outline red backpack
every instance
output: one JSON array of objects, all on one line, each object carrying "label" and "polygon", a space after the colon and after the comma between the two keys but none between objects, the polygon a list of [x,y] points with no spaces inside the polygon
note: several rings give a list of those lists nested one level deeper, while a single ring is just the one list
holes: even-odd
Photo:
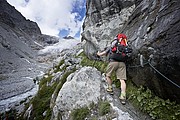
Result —
[{"label": "red backpack", "polygon": [[[127,39],[126,35],[122,34],[117,34],[115,38],[115,41],[116,39],[117,43],[115,43],[123,46],[127,46]],[[116,52],[117,50],[117,45],[115,45],[112,49],[111,48],[112,52]]]},{"label": "red backpack", "polygon": [[116,43],[115,44],[111,49],[110,59],[112,59],[116,61],[123,62],[125,62],[128,58],[129,57],[128,54],[132,52],[132,49],[128,47],[127,43],[127,39],[126,35],[122,34],[117,34],[117,36],[115,38]]}]

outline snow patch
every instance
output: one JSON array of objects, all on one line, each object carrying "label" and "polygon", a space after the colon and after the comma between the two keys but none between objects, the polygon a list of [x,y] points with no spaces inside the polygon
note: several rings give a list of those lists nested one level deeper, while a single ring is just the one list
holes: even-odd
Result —
[{"label": "snow patch", "polygon": [[63,40],[59,40],[59,42],[51,46],[48,46],[43,49],[39,51],[39,54],[48,54],[46,53],[50,54],[48,53],[52,54],[56,54],[59,53],[64,49],[69,49],[77,45],[80,41],[76,39],[61,39]]}]

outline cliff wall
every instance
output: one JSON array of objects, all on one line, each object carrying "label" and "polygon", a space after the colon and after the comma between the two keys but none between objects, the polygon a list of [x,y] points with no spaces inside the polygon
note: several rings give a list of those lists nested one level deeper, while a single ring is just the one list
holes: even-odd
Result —
[{"label": "cliff wall", "polygon": [[[151,55],[151,62],[143,67],[132,68],[128,67],[128,76],[133,80],[135,84],[139,86],[141,85],[149,87],[156,94],[163,98],[167,99],[176,100],[178,103],[180,100],[179,88],[180,82],[179,80],[180,76],[179,74],[180,70],[180,47],[179,49],[180,43],[180,28],[178,27],[180,23],[180,1],[158,0],[151,1],[147,0],[99,0],[98,2],[94,0],[87,0],[87,9],[85,21],[83,26],[84,30],[82,34],[83,38],[82,40],[86,41],[85,44],[84,49],[89,58],[94,58],[94,54],[99,50],[103,50],[113,39],[117,33],[123,33],[127,35],[129,44],[133,47],[134,54],[133,59],[129,66],[135,66],[140,64],[139,60],[139,56],[143,54],[144,63],[149,61]],[[153,66],[164,75],[164,76],[157,73],[152,67]],[[163,78],[165,76],[168,78]]]}]

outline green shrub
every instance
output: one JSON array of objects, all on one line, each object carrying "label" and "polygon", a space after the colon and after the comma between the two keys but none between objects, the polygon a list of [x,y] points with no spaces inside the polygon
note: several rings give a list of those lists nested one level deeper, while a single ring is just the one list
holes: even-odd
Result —
[{"label": "green shrub", "polygon": [[[53,91],[54,91],[57,84],[58,83],[55,83],[51,86],[47,86],[46,84],[42,85],[41,90],[40,88],[37,94],[32,100],[33,109],[32,113],[32,117],[36,118],[36,120],[41,120],[46,118],[43,116],[43,112],[47,111],[49,113],[46,115],[51,116],[50,103],[51,98]],[[47,119],[47,116],[46,117]]]},{"label": "green shrub", "polygon": [[139,88],[135,87],[132,83],[129,83],[127,89],[128,97],[129,95],[129,100],[137,107],[141,110],[147,113],[154,119],[158,119],[175,120],[179,118],[180,118],[180,105],[178,105],[174,102],[170,102],[169,100],[164,100],[156,96],[147,88],[142,87],[142,86]]},{"label": "green shrub", "polygon": [[45,86],[47,82],[50,82],[53,77],[52,75],[48,75],[48,77],[47,78],[43,77],[40,81],[39,85],[40,89],[44,84]]}]

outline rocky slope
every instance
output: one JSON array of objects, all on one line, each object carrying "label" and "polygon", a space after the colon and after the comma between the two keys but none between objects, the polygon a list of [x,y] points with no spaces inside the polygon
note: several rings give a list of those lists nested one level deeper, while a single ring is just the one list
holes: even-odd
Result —
[{"label": "rocky slope", "polygon": [[[124,120],[127,119],[131,120],[146,119],[150,119],[150,117],[139,112],[135,110],[130,103],[127,103],[127,106],[122,106],[120,102],[118,97],[120,92],[118,88],[116,91],[117,93],[113,96],[112,96],[106,92],[105,91],[105,87],[106,89],[107,85],[105,81],[105,76],[103,76],[101,72],[96,69],[96,68],[88,66],[83,67],[79,65],[82,59],[78,58],[77,55],[82,52],[81,49],[77,52],[73,50],[68,50],[64,51],[65,54],[61,56],[61,60],[65,59],[66,60],[64,64],[67,65],[69,64],[68,61],[71,61],[72,65],[70,63],[71,69],[67,68],[66,67],[66,72],[72,70],[73,65],[77,70],[76,71],[68,76],[65,83],[64,83],[57,96],[53,106],[53,113],[51,119],[56,120],[60,119],[67,120],[71,119],[72,114],[71,114],[73,110],[87,106],[92,110],[91,116],[85,118],[88,120],[94,118],[102,120],[113,119],[120,119]],[[98,104],[101,100],[106,101],[108,101],[111,105],[112,112],[105,115],[98,115],[100,114],[97,108],[93,110],[93,109],[89,107],[92,106],[92,102],[94,104]],[[132,112],[128,109],[130,109],[135,112]],[[66,55],[69,54],[68,56]],[[75,58],[73,57],[76,56]]]},{"label": "rocky slope", "polygon": [[[180,42],[180,36],[179,34],[180,28],[178,27],[180,23],[180,1],[158,0],[151,1],[143,0],[101,0],[97,1],[93,0],[87,0],[87,9],[85,21],[83,25],[84,30],[82,34],[83,36],[82,42],[84,40],[86,41],[84,49],[89,58],[94,58],[94,54],[97,50],[101,50],[108,45],[117,33],[123,33],[127,35],[129,43],[133,48],[134,53],[133,60],[130,66],[137,66],[140,64],[139,59],[140,55],[143,59],[145,64],[149,60],[151,55],[151,63],[146,64],[143,68],[139,67],[133,68],[129,67],[129,77],[131,77],[135,84],[139,86],[141,85],[146,86],[153,90],[155,94],[165,99],[170,99],[174,101],[180,102],[180,93],[178,92],[180,88],[179,74],[180,70],[180,66],[179,62],[180,56],[180,48],[179,50]],[[164,76],[154,72],[154,68],[151,67],[154,67],[164,75]],[[167,78],[163,77],[166,76]]]},{"label": "rocky slope", "polygon": [[[58,42],[58,38],[52,37],[46,35],[42,35],[40,30],[36,23],[29,20],[26,20],[15,8],[8,4],[6,0],[0,0],[0,86],[0,100],[5,100],[5,101],[14,96],[19,95],[32,89],[35,87],[33,80],[35,78],[42,75],[48,66],[47,65],[47,64],[37,62],[37,51],[41,49],[45,46]],[[7,107],[6,102],[1,101],[0,104],[0,109],[2,110],[6,105]]]},{"label": "rocky slope", "polygon": [[[82,66],[81,64],[83,57],[79,54],[82,54],[83,50],[83,44],[79,44],[72,49],[67,49],[62,51],[59,55],[58,59],[61,63],[58,63],[47,72],[41,81],[39,91],[38,93],[24,113],[23,116],[24,119],[36,119],[67,120],[84,119],[91,120],[93,119],[106,120],[110,119],[115,120],[127,120],[125,119],[133,120],[137,120],[141,119],[152,120],[149,116],[139,111],[133,107],[131,103],[127,102],[126,106],[123,106],[120,102],[118,97],[119,97],[120,90],[114,86],[115,92],[113,96],[107,93],[105,89],[107,86],[104,75],[98,70],[94,67],[88,66]],[[99,110],[98,104],[105,101],[110,107]],[[77,109],[82,110],[82,114],[80,113],[76,119],[72,113]],[[89,111],[87,116],[83,115],[86,110]],[[106,109],[109,109],[109,112],[106,113]],[[87,107],[89,109],[84,110],[83,109]],[[107,114],[101,114],[102,111]],[[51,88],[53,90],[51,93]]]},{"label": "rocky slope", "polygon": [[[128,99],[126,105],[122,105],[119,99],[120,89],[115,85],[118,85],[113,83],[114,95],[110,95],[106,90],[107,86],[107,83],[103,72],[106,66],[103,62],[94,61],[87,58],[83,53],[83,49],[84,45],[80,43],[72,49],[66,49],[59,53],[58,56],[57,63],[48,71],[45,74],[40,82],[40,87],[38,93],[34,98],[28,105],[28,107],[22,115],[24,119],[37,119],[60,120],[85,120],[83,119],[90,120],[94,119],[103,120],[141,120],[150,120],[154,118],[166,119],[170,120],[173,118],[178,118],[178,110],[180,106],[176,106],[168,101],[165,101],[151,94],[143,93],[141,93],[140,89],[132,89],[129,91],[136,91],[139,95],[128,93]],[[133,97],[136,101],[140,101],[139,109],[145,109],[149,111],[150,116],[142,112],[138,109],[132,106],[132,103],[130,103],[130,99]],[[128,89],[133,86],[128,85]],[[174,109],[175,107],[176,112],[172,112]],[[148,90],[148,93],[152,92]],[[143,98],[146,101],[142,101]],[[153,99],[154,101],[150,101]],[[141,105],[145,104],[145,106]]]}]

